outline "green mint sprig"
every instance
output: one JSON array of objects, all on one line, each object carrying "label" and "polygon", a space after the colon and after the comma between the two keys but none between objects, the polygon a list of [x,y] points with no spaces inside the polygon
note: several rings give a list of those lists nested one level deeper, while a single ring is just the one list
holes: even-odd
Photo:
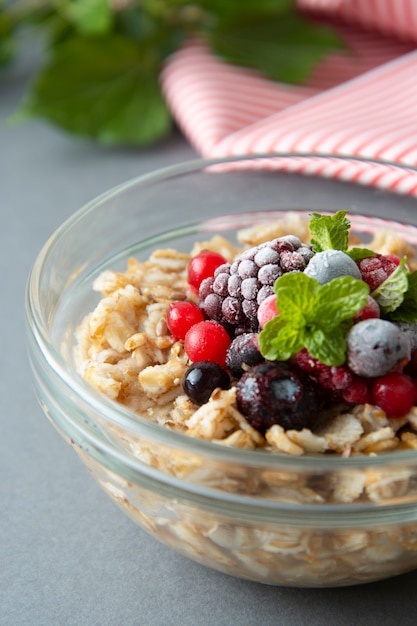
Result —
[{"label": "green mint sprig", "polygon": [[312,213],[309,225],[310,232],[312,236],[311,243],[314,252],[321,252],[329,249],[333,249],[342,251],[349,255],[355,261],[370,257],[374,257],[376,253],[366,248],[353,248],[348,251],[348,241],[351,224],[346,217],[347,211],[339,211],[330,216],[322,215],[318,213]]},{"label": "green mint sprig", "polygon": [[269,321],[259,335],[259,342],[262,355],[269,360],[286,361],[305,347],[312,356],[327,365],[342,365],[346,358],[346,345],[345,336],[352,323],[353,317],[366,303],[369,286],[362,281],[348,276],[337,278],[323,285],[314,279],[301,272],[284,274],[275,283],[274,289],[277,296],[279,315]]},{"label": "green mint sprig", "polygon": [[409,286],[408,273],[405,267],[406,258],[403,258],[398,266],[377,289],[372,292],[372,297],[378,302],[382,314],[390,313],[397,310],[402,303]]},{"label": "green mint sprig", "polygon": [[407,275],[408,283],[408,288],[400,305],[393,311],[389,313],[386,317],[392,321],[401,321],[411,323],[417,322],[417,271],[413,271]]}]

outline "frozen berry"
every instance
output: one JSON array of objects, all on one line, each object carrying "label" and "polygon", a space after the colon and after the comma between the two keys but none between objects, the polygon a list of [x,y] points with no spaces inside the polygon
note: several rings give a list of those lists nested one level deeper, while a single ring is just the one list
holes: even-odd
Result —
[{"label": "frozen berry", "polygon": [[260,328],[263,329],[267,322],[279,314],[277,307],[277,297],[274,293],[265,299],[258,307],[257,316]]},{"label": "frozen berry", "polygon": [[356,264],[349,255],[339,250],[329,249],[318,253],[313,256],[304,272],[306,274],[312,278],[316,279],[321,284],[325,284],[335,278],[346,276],[351,276],[354,278],[361,279],[361,274]]},{"label": "frozen berry", "polygon": [[222,324],[234,327],[234,335],[259,331],[258,308],[263,301],[274,293],[273,287],[277,278],[286,272],[303,271],[314,254],[310,248],[304,244],[295,236],[278,238],[261,244],[245,251],[238,256],[232,264],[223,264],[215,270],[213,276],[209,276],[202,281],[200,285],[199,294],[201,301],[200,305],[206,317],[217,321]]},{"label": "frozen berry", "polygon": [[213,392],[217,388],[224,389],[228,389],[230,385],[230,378],[227,372],[219,364],[209,361],[200,361],[191,365],[186,372],[183,381],[183,388],[188,397],[197,405],[201,405],[207,402]]},{"label": "frozen berry", "polygon": [[353,376],[349,386],[342,391],[342,397],[345,402],[355,404],[362,404],[371,403],[371,398],[368,384],[368,380],[355,376]]},{"label": "frozen berry", "polygon": [[367,257],[356,262],[360,271],[363,282],[364,281],[369,285],[371,292],[378,288],[398,266],[397,260],[391,256],[385,256],[378,253],[375,257]]},{"label": "frozen berry", "polygon": [[279,424],[286,429],[294,429],[299,430],[312,427],[318,415],[319,405],[318,397],[311,383],[299,372],[282,362],[266,362],[252,368],[243,375],[237,385],[237,402],[239,410],[243,413],[251,425],[262,433],[275,424]]},{"label": "frozen berry", "polygon": [[394,368],[408,361],[411,354],[411,346],[409,337],[394,324],[386,320],[376,319],[364,320],[354,325],[346,336],[347,348],[347,363],[349,368],[359,376],[368,377],[375,377],[384,375]]},{"label": "frozen berry", "polygon": [[323,388],[336,392],[339,392],[347,388],[351,384],[353,377],[352,373],[344,366],[329,366],[322,363],[318,360],[311,356],[307,350],[303,349],[293,358],[298,366]]},{"label": "frozen berry", "polygon": [[413,381],[406,375],[400,372],[391,372],[378,378],[373,383],[371,391],[373,403],[380,407],[384,411],[388,417],[401,417],[407,414],[417,399],[417,390]]},{"label": "frozen berry", "polygon": [[168,309],[166,319],[168,328],[175,340],[183,340],[189,329],[196,323],[203,321],[204,317],[200,308],[195,303],[184,301],[177,302],[172,302]]},{"label": "frozen berry", "polygon": [[192,258],[188,266],[188,283],[198,292],[201,283],[204,279],[212,276],[216,269],[227,262],[223,256],[213,251],[208,250],[204,250]]},{"label": "frozen berry", "polygon": [[368,295],[367,297],[367,301],[364,307],[359,311],[358,311],[354,317],[354,322],[356,323],[365,319],[378,318],[380,317],[380,308],[378,303],[372,296]]},{"label": "frozen berry", "polygon": [[248,370],[250,367],[258,364],[264,361],[264,359],[260,352],[258,340],[258,334],[254,333],[248,333],[237,336],[232,342],[228,350],[226,358],[226,364],[234,378],[240,378],[244,372]]},{"label": "frozen berry", "polygon": [[187,355],[191,361],[196,362],[204,360],[215,362],[223,367],[226,361],[226,354],[231,342],[231,340],[225,328],[216,322],[209,320],[197,323],[189,329],[185,337],[184,344],[184,348]]}]

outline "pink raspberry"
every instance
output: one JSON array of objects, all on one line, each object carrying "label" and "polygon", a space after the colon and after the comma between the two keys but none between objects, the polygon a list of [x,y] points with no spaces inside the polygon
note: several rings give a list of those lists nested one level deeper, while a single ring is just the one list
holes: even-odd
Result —
[{"label": "pink raspberry", "polygon": [[361,273],[362,280],[369,285],[371,292],[378,288],[398,266],[397,257],[392,255],[386,256],[379,254],[374,257],[367,257],[358,261],[357,264]]}]

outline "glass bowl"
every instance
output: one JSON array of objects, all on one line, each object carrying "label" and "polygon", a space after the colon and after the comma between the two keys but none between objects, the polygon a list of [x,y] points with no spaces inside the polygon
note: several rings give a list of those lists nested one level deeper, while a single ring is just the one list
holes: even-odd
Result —
[{"label": "glass bowl", "polygon": [[[266,157],[190,162],[132,180],[100,196],[72,216],[47,241],[34,264],[28,283],[26,307],[29,351],[37,397],[50,421],[75,451],[110,498],[141,527],[174,550],[209,567],[237,576],[268,584],[305,587],[328,587],[364,583],[403,573],[417,567],[417,450],[344,458],[338,455],[313,455],[295,456],[229,447],[184,435],[134,414],[98,391],[75,372],[73,355],[75,331],[84,316],[96,306],[99,296],[91,290],[93,281],[106,269],[123,270],[129,257],[144,260],[154,249],[164,247],[189,252],[194,243],[218,233],[233,240],[237,229],[263,223],[295,211],[305,218],[312,211],[348,210],[354,230],[366,237],[382,227],[396,230],[407,242],[417,245],[417,198],[367,185],[374,163],[303,155],[270,155]],[[365,484],[374,486],[350,502],[340,497],[343,485]],[[387,179],[409,180],[417,172],[390,165]],[[345,172],[345,181],[325,177],[335,171],[335,164]],[[370,167],[368,173],[358,176],[355,167]]]}]

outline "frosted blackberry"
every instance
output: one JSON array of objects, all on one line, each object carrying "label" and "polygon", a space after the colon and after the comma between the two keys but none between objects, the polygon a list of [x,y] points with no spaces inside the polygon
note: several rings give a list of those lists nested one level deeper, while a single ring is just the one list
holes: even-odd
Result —
[{"label": "frosted blackberry", "polygon": [[202,281],[199,291],[201,301],[200,305],[206,317],[215,320],[224,325],[233,327],[233,334],[237,336],[243,333],[258,332],[259,324],[257,317],[258,308],[262,301],[274,293],[273,288],[276,279],[286,272],[302,272],[307,266],[314,253],[309,247],[301,242],[297,237],[291,235],[272,240],[247,250],[237,257],[233,263],[227,263],[223,264],[215,270],[213,275]]},{"label": "frosted blackberry", "polygon": [[237,385],[237,406],[254,428],[263,433],[276,423],[286,429],[300,430],[314,426],[321,405],[317,391],[303,374],[286,363],[278,362],[266,362],[249,369],[240,379]]}]

